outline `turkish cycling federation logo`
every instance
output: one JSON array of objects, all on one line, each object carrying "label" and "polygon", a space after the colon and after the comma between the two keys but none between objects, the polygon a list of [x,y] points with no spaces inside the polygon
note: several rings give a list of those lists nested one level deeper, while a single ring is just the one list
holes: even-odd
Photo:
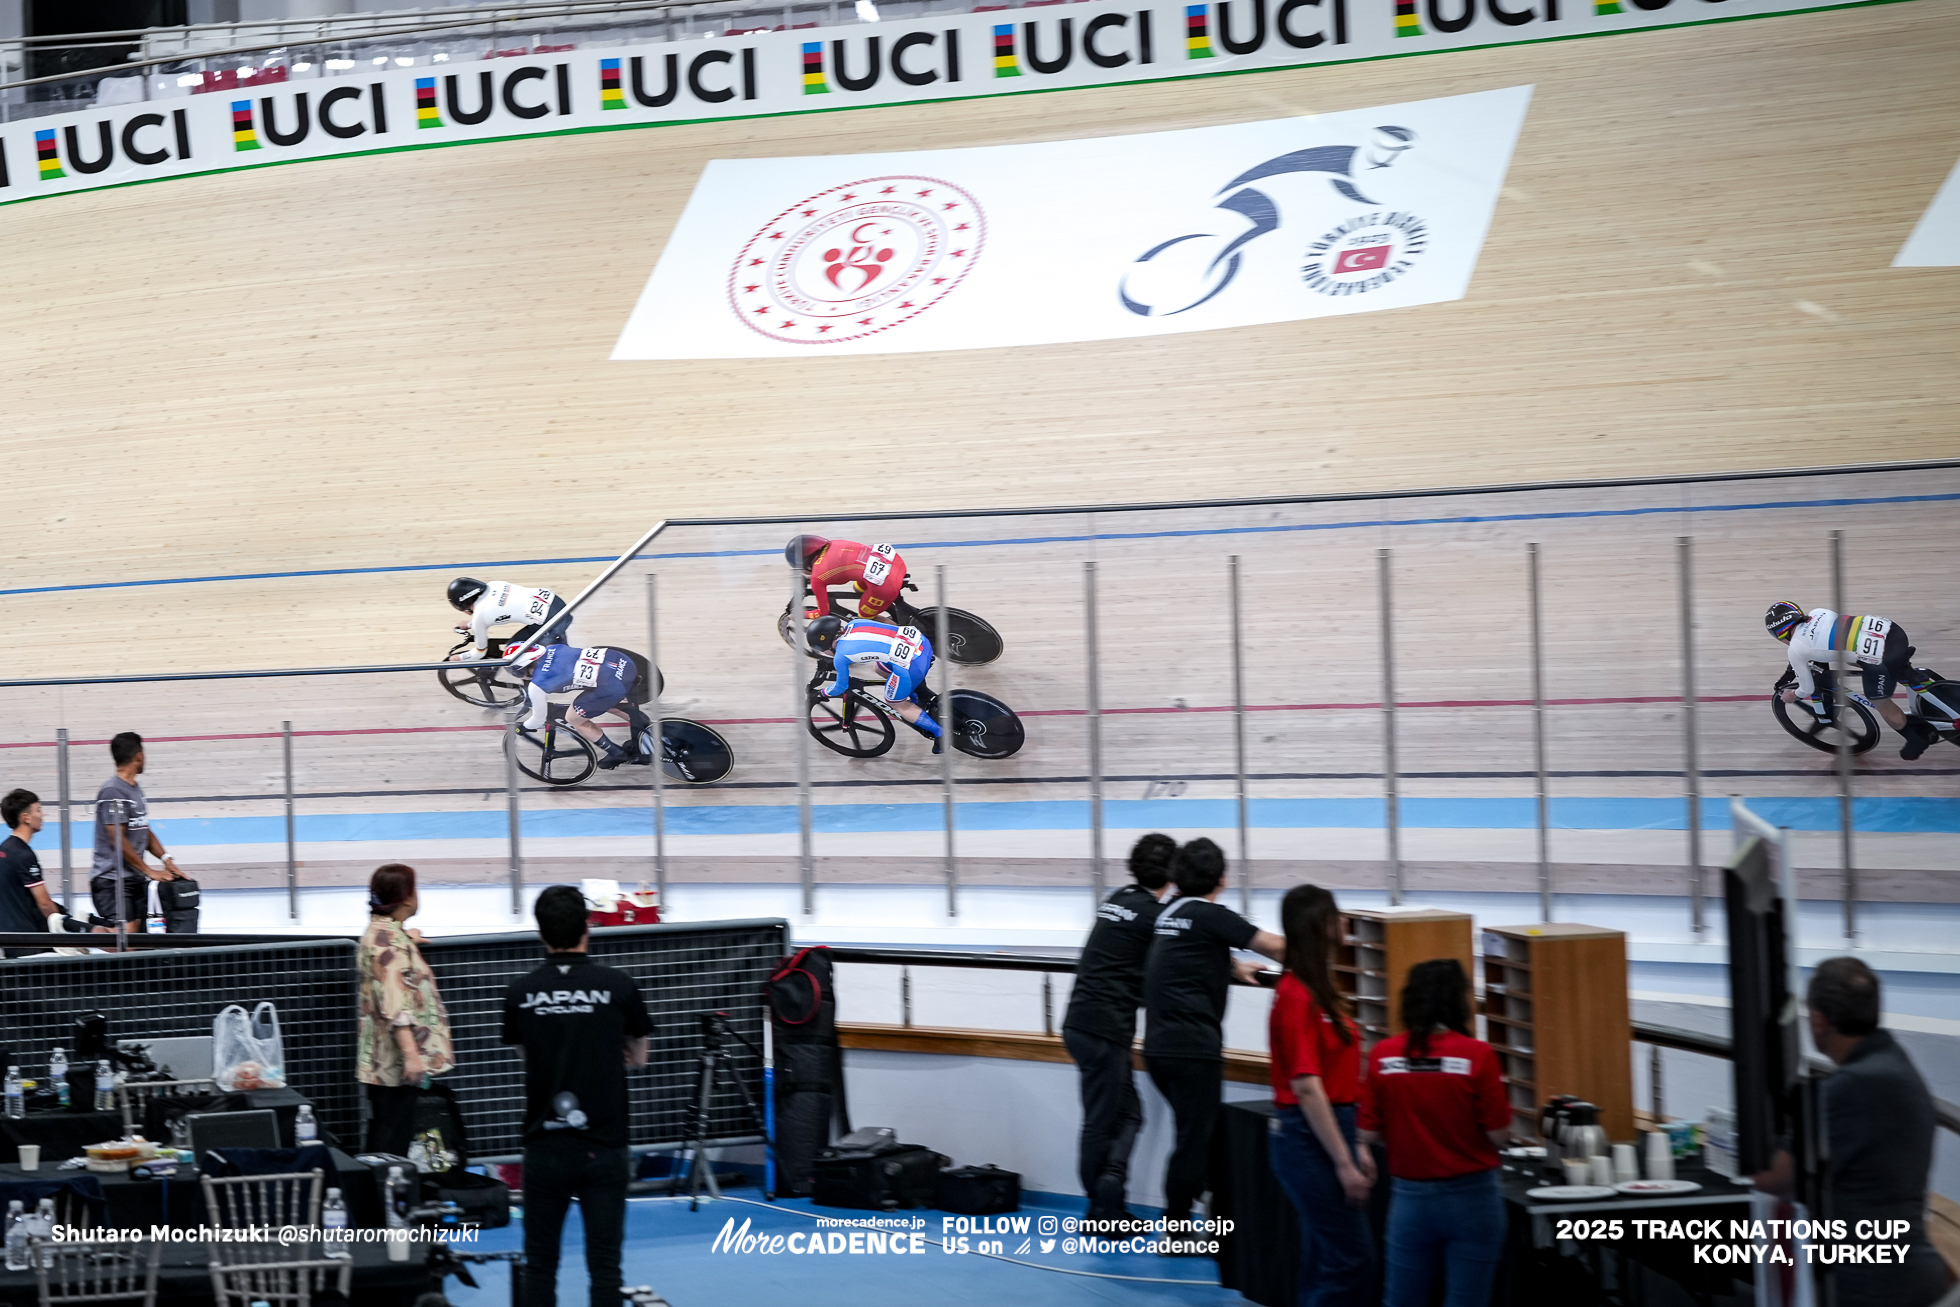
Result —
[{"label": "turkish cycling federation logo", "polygon": [[984,213],[969,193],[943,180],[918,176],[887,176],[865,179],[824,191],[786,209],[757,231],[745,245],[730,271],[729,300],[734,312],[751,329],[774,340],[818,345],[858,339],[885,331],[934,307],[958,286],[980,254],[985,234]]},{"label": "turkish cycling federation logo", "polygon": [[[1280,229],[1283,220],[1276,200],[1251,183],[1294,174],[1324,174],[1332,190],[1344,199],[1376,208],[1380,203],[1362,192],[1356,170],[1385,170],[1416,142],[1415,132],[1401,126],[1379,126],[1367,146],[1314,146],[1269,159],[1239,174],[1217,192],[1224,197],[1215,207],[1244,221],[1243,229],[1187,233],[1159,243],[1138,256],[1118,287],[1123,307],[1142,317],[1164,317],[1191,311],[1223,293],[1240,273],[1247,245]],[[1310,288],[1329,295],[1356,295],[1388,284],[1408,272],[1426,244],[1426,229],[1420,220],[1407,213],[1375,213],[1347,221],[1312,244],[1301,277]]]}]

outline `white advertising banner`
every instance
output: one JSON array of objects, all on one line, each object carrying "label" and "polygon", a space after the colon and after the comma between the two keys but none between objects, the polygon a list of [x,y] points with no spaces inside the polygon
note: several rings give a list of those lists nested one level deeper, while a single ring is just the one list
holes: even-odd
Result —
[{"label": "white advertising banner", "polygon": [[787,357],[986,348],[1168,334],[1270,323],[1451,301],[1466,294],[1532,91],[1514,88],[1300,118],[1101,139],[906,153],[712,161],[705,170],[616,344],[613,359]]},{"label": "white advertising banner", "polygon": [[1960,163],[1956,163],[1892,264],[1896,267],[1960,267]]},{"label": "white advertising banner", "polygon": [[[510,139],[1049,91],[1309,66],[1757,18],[1836,7],[1840,0],[1209,0],[1083,0],[1063,6],[1042,0],[1027,7],[857,23],[826,28],[730,31],[649,44],[543,47],[511,57],[451,60],[448,54],[327,60],[293,51],[252,70],[191,71],[145,79],[146,100],[51,113],[0,125],[0,205],[171,177]],[[1614,47],[1641,59],[1647,47],[1632,43]]]}]

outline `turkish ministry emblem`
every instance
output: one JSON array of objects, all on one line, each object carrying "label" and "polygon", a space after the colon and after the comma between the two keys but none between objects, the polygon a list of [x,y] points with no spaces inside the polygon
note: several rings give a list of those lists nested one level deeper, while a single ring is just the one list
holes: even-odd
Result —
[{"label": "turkish ministry emblem", "polygon": [[858,339],[885,331],[934,307],[959,285],[981,252],[985,233],[984,213],[970,194],[949,182],[924,176],[886,176],[864,179],[823,191],[785,209],[751,236],[729,271],[728,298],[735,315],[752,330],[773,340],[803,344],[821,344]]}]

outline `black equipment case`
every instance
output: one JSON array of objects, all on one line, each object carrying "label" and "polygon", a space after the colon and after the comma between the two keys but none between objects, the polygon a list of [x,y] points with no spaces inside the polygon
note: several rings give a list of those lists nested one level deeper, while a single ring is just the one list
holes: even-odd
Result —
[{"label": "black equipment case", "polygon": [[811,1168],[810,1193],[814,1205],[868,1210],[885,1210],[931,1206],[939,1172],[950,1159],[923,1146],[899,1144],[879,1149],[826,1150],[816,1158]]},{"label": "black equipment case", "polygon": [[932,1207],[946,1212],[967,1215],[987,1215],[1017,1211],[1019,1207],[1020,1175],[989,1164],[948,1169],[938,1174]]}]

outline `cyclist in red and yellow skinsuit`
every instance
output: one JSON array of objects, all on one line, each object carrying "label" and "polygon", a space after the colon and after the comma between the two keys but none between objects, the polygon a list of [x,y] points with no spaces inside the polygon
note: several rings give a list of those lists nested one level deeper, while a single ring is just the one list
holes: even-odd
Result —
[{"label": "cyclist in red and yellow skinsuit", "polygon": [[811,617],[830,615],[834,610],[829,588],[851,585],[859,592],[858,616],[881,621],[895,605],[901,608],[900,595],[907,574],[904,562],[891,544],[867,544],[800,534],[785,547],[785,557],[789,564],[806,572],[814,602]]}]

